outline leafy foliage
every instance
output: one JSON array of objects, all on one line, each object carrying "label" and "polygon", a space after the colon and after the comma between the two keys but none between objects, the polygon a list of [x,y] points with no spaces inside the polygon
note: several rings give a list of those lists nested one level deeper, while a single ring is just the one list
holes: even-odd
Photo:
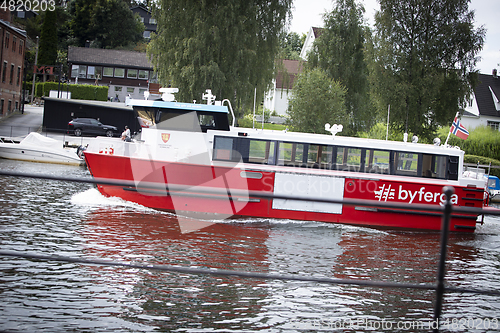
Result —
[{"label": "leafy foliage", "polygon": [[[500,160],[500,132],[484,126],[481,126],[469,131],[469,136],[466,141],[451,134],[448,141],[448,144],[459,147],[467,153],[465,154],[482,156],[498,160]],[[444,144],[449,132],[450,127],[444,127],[438,131],[439,137]]]},{"label": "leafy foliage", "polygon": [[230,99],[237,113],[252,105],[255,87],[260,92],[265,91],[273,77],[275,57],[279,49],[279,37],[284,28],[291,9],[292,0],[264,0],[246,1],[236,0],[214,1],[197,1],[159,0],[153,4],[152,11],[157,21],[157,33],[153,35],[148,46],[148,52],[161,83],[165,85],[170,84],[179,88],[178,99],[183,101],[200,100],[202,93],[210,88],[216,97]]},{"label": "leafy foliage", "polygon": [[279,56],[280,59],[295,60],[300,60],[300,54],[304,43],[307,36],[303,34],[302,36],[295,32],[290,32],[288,33],[284,33],[280,41],[280,48],[281,48]]},{"label": "leafy foliage", "polygon": [[343,121],[344,128],[346,132],[353,134],[361,130],[366,130],[372,126],[374,106],[370,103],[368,73],[368,68],[364,56],[364,47],[366,28],[362,24],[364,9],[362,5],[357,5],[354,0],[339,0],[332,12],[325,16],[325,26],[320,35],[315,41],[312,51],[308,54],[308,64],[310,68],[318,67],[324,70],[330,78],[342,83],[346,89],[345,104],[347,116]]},{"label": "leafy foliage", "polygon": [[46,11],[44,17],[40,39],[39,53],[38,60],[38,64],[45,65],[55,65],[57,58],[57,48],[58,44],[57,33],[57,15],[56,11]]},{"label": "leafy foliage", "polygon": [[104,48],[111,48],[126,47],[137,43],[142,40],[142,33],[144,30],[144,26],[139,20],[129,9],[126,3],[122,0],[75,0],[70,3],[69,10],[72,16],[71,22],[70,26],[77,46],[84,46],[88,40],[93,47]]},{"label": "leafy foliage", "polygon": [[344,104],[346,89],[337,81],[328,77],[324,71],[318,68],[310,70],[306,70],[299,74],[295,82],[288,110],[289,120],[287,124],[294,131],[317,133],[322,133],[326,134],[325,127],[325,123],[336,124],[341,124],[346,116]]},{"label": "leafy foliage", "polygon": [[[467,155],[467,153],[464,157],[464,162],[467,163],[475,164],[479,163],[481,165],[490,165],[491,162],[491,166],[496,166],[500,167],[500,161],[495,159],[489,158],[483,156],[471,155]],[[494,175],[495,176],[500,177],[500,168],[491,168],[490,171],[490,175]]]},{"label": "leafy foliage", "polygon": [[90,100],[107,101],[108,95],[108,86],[103,86],[89,85],[73,84],[65,85],[67,84],[62,84],[59,86],[58,82],[41,82],[35,84],[35,97],[45,97],[49,96],[51,90],[58,90],[59,87],[62,90],[71,92],[71,98],[73,99]]},{"label": "leafy foliage", "polygon": [[94,12],[92,23],[95,37],[94,40],[95,46],[102,48],[109,48],[114,49],[123,46],[133,45],[142,40],[142,34],[144,30],[144,26],[140,21],[138,17],[133,14],[123,0],[98,0]]},{"label": "leafy foliage", "polygon": [[439,126],[446,124],[465,103],[475,81],[474,69],[477,54],[482,47],[485,34],[484,28],[474,29],[474,13],[468,10],[469,0],[380,0],[381,10],[376,15],[376,34],[373,39],[374,45],[373,57],[376,63],[373,80],[379,100],[379,105],[391,106],[391,125],[423,137],[430,137]]}]

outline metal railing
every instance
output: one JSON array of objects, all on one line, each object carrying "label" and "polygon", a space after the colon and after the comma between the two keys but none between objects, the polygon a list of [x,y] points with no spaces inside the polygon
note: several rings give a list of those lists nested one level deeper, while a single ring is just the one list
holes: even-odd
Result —
[{"label": "metal railing", "polygon": [[[311,282],[341,285],[351,285],[368,287],[434,290],[436,294],[434,309],[434,322],[439,323],[441,316],[444,293],[469,293],[500,296],[500,290],[495,290],[449,287],[445,285],[445,274],[447,247],[449,235],[449,226],[452,211],[465,213],[476,214],[500,215],[500,210],[485,210],[481,208],[455,207],[451,204],[451,197],[454,191],[453,187],[448,186],[443,188],[446,199],[443,206],[419,204],[391,203],[367,200],[348,199],[338,200],[305,197],[301,198],[260,192],[248,192],[252,196],[269,199],[287,199],[336,203],[348,205],[366,206],[417,210],[436,211],[443,212],[440,245],[440,254],[436,280],[436,284],[417,284],[345,279],[339,279],[292,275],[251,272],[205,268],[199,268],[164,265],[160,265],[129,263],[107,260],[87,259],[79,257],[72,257],[53,255],[30,254],[12,251],[0,250],[0,256],[5,256],[39,260],[78,263],[92,265],[110,266],[179,273],[222,276],[230,276],[266,280],[277,280]],[[48,175],[20,173],[0,170],[0,176],[33,178],[57,181],[124,186],[135,186],[135,182],[104,179],[63,177]],[[169,184],[168,188],[169,194],[181,189]],[[160,188],[158,184],[146,184],[142,185],[147,188]],[[214,189],[207,189],[205,193],[221,193],[221,191]],[[432,329],[435,333],[439,331],[439,325]],[[160,187],[165,191],[165,184]],[[183,186],[182,191],[187,191]],[[226,189],[222,192],[227,194]],[[201,191],[197,187],[197,192]]]},{"label": "metal railing", "polygon": [[80,137],[70,134],[68,134],[66,130],[57,129],[53,129],[40,126],[32,127],[27,126],[5,125],[0,125],[0,138],[8,140],[15,140],[19,141],[30,133],[35,132],[47,137],[59,140],[66,145],[84,145],[85,141],[90,138],[92,138],[95,136],[80,136]]}]

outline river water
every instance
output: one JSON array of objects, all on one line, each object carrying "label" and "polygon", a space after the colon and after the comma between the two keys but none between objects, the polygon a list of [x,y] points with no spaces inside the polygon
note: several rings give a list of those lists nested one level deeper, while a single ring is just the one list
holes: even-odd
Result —
[{"label": "river water", "polygon": [[[112,198],[103,198],[92,185],[33,179],[0,177],[0,250],[110,260],[133,263],[174,265],[320,277],[412,283],[434,283],[436,276],[440,237],[439,233],[388,231],[324,223],[266,219],[230,220],[217,223],[184,219]],[[374,288],[293,281],[265,280],[187,274],[6,257],[0,257],[0,331],[13,332],[158,332],[298,332],[327,331],[358,332],[367,331],[416,332],[431,331],[435,296],[434,291]],[[446,282],[448,286],[500,290],[500,218],[487,216],[475,234],[451,235],[449,242]],[[445,294],[440,331],[483,332],[500,331],[500,297],[465,293]],[[80,177],[91,177],[84,167],[52,165],[0,160],[0,170]]]}]

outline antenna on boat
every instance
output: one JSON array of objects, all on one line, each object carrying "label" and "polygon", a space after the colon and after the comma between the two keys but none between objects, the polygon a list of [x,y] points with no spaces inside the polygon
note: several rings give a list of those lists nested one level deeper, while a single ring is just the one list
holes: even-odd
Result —
[{"label": "antenna on boat", "polygon": [[162,95],[161,97],[163,101],[167,102],[171,102],[175,101],[175,98],[174,93],[176,93],[180,90],[177,88],[160,88],[159,91]]},{"label": "antenna on boat", "polygon": [[206,92],[206,94],[202,94],[202,99],[207,101],[207,105],[212,105],[216,98],[216,96],[212,94],[211,89],[207,89]]},{"label": "antenna on boat", "polygon": [[343,125],[339,125],[335,124],[331,126],[329,123],[326,123],[325,126],[325,130],[329,132],[334,136],[339,132],[341,132],[343,129]]}]

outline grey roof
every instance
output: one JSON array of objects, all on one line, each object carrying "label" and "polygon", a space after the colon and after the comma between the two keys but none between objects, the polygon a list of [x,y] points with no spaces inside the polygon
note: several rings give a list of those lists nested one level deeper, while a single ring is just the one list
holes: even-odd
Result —
[{"label": "grey roof", "polygon": [[125,105],[125,103],[120,103],[105,101],[80,100],[67,99],[63,99],[50,97],[44,97],[41,99],[51,101],[57,101],[61,103],[76,104],[81,105],[106,107],[107,108],[120,109],[128,111],[133,111],[133,107]]},{"label": "grey roof", "polygon": [[499,113],[495,107],[495,102],[492,93],[500,100],[500,77],[496,76],[483,74],[479,74],[478,78],[479,82],[474,91],[476,100],[480,115],[485,116],[493,116],[498,117]]},{"label": "grey roof", "polygon": [[26,31],[16,27],[11,24],[11,23],[0,19],[0,24],[4,24],[3,25],[8,27],[13,30],[25,37],[27,36]]},{"label": "grey roof", "polygon": [[130,51],[90,48],[76,47],[70,46],[68,50],[68,62],[79,64],[88,64],[108,66],[119,66],[131,68],[143,68],[152,69],[152,66],[145,52]]}]

